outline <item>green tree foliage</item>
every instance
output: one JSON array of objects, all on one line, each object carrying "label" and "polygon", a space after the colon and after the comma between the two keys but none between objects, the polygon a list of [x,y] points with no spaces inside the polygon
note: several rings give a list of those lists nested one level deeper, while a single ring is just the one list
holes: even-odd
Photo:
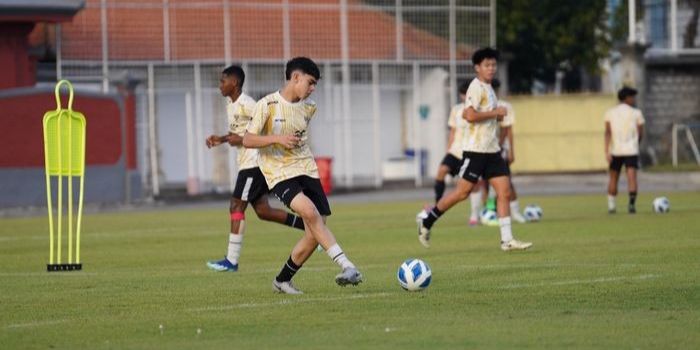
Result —
[{"label": "green tree foliage", "polygon": [[573,0],[498,0],[497,31],[499,47],[509,61],[509,83],[511,91],[517,93],[530,93],[534,81],[538,80],[548,84],[554,84],[557,70],[564,72],[564,90],[577,90],[581,88],[581,73],[597,74],[599,69],[599,60],[607,56],[611,45],[606,7],[606,1],[600,0],[583,1]]}]

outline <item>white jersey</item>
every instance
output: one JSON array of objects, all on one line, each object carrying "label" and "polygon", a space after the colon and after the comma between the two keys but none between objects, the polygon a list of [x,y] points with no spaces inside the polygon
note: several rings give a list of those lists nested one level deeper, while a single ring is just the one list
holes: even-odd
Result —
[{"label": "white jersey", "polygon": [[468,123],[463,117],[464,107],[464,103],[460,103],[454,106],[453,106],[450,112],[448,120],[448,126],[455,130],[454,135],[452,142],[449,146],[448,153],[460,159],[462,158],[463,148],[462,144]]},{"label": "white jersey", "polygon": [[610,123],[611,136],[610,154],[616,156],[633,156],[639,154],[639,143],[638,126],[645,123],[644,117],[639,109],[630,106],[624,103],[622,103],[608,110],[605,115],[605,122]]},{"label": "white jersey", "polygon": [[[499,152],[500,148],[498,140],[499,122],[495,118],[491,118],[480,122],[469,122],[467,129],[463,138],[463,149],[468,152],[483,153],[495,153]],[[480,81],[477,77],[469,85],[466,96],[465,108],[473,107],[476,112],[484,112],[493,111],[497,106],[497,97],[491,85]]]},{"label": "white jersey", "polygon": [[[229,132],[237,135],[243,137],[245,133],[246,129],[252,118],[254,109],[257,102],[248,95],[241,94],[235,102],[227,97],[226,111],[228,116]],[[246,148],[242,146],[237,146],[238,152],[238,169],[241,170],[258,167],[258,149]]]}]

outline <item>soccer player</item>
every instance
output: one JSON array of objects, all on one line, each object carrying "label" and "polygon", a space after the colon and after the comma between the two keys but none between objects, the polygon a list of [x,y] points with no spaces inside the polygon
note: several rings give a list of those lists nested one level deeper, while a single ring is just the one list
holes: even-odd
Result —
[{"label": "soccer player", "polygon": [[320,72],[317,66],[311,59],[304,57],[296,57],[287,62],[285,73],[286,83],[280,91],[272,93],[258,101],[252,120],[243,139],[243,146],[260,149],[260,167],[272,192],[288,207],[298,214],[303,220],[306,228],[304,236],[297,242],[288,259],[272,283],[273,290],[280,293],[295,294],[303,294],[291,282],[293,277],[320,244],[332,260],[340,266],[343,271],[334,278],[338,285],[356,285],[362,281],[362,276],[353,263],[348,259],[325,223],[327,216],[331,215],[331,209],[320,183],[317,167],[308,142],[308,126],[317,109],[315,102],[308,98],[315,88],[320,76]]},{"label": "soccer player", "polygon": [[494,91],[490,84],[495,75],[497,68],[498,51],[488,47],[477,50],[473,55],[472,60],[477,77],[470,83],[466,96],[465,108],[463,116],[469,123],[468,129],[463,144],[463,159],[456,188],[441,199],[429,212],[427,217],[418,221],[418,237],[421,244],[428,249],[429,245],[431,228],[441,215],[459,202],[467,198],[480,177],[484,178],[496,191],[501,240],[501,247],[502,251],[523,250],[532,246],[531,242],[522,242],[515,239],[512,234],[509,201],[510,195],[509,172],[504,160],[501,156],[498,135],[499,123],[508,112],[505,108],[497,106],[497,99]]},{"label": "soccer player", "polygon": [[[458,174],[462,161],[462,144],[466,127],[468,126],[468,122],[462,117],[464,108],[464,102],[469,84],[466,82],[461,84],[458,90],[460,102],[451,108],[448,120],[448,124],[450,131],[448,141],[448,150],[439,167],[434,186],[435,196],[435,203],[437,203],[443,195],[445,190],[445,177],[449,174],[453,178]],[[478,225],[478,215],[481,203],[479,193],[472,193],[470,225]],[[419,216],[425,216],[428,212],[422,211]]]},{"label": "soccer player", "polygon": [[243,69],[235,64],[223,70],[220,77],[219,90],[226,99],[226,110],[228,118],[229,132],[223,136],[211,135],[206,140],[206,144],[209,149],[225,143],[238,148],[238,167],[239,171],[233,194],[230,201],[230,232],[227,255],[221,260],[208,262],[206,266],[216,271],[237,271],[245,227],[245,213],[248,203],[252,203],[257,216],[263,220],[276,222],[299,229],[304,230],[304,223],[300,218],[283,210],[270,208],[267,196],[269,190],[263,175],[258,166],[258,151],[254,149],[248,149],[242,146],[242,141],[245,129],[252,118],[255,101],[250,97],[242,92],[245,76]]},{"label": "soccer player", "polygon": [[[502,150],[501,154],[506,162],[508,168],[510,187],[510,211],[512,219],[520,223],[527,222],[520,212],[520,209],[516,190],[512,181],[512,174],[510,171],[510,165],[515,161],[514,152],[514,139],[513,126],[515,123],[515,113],[514,109],[510,103],[499,98],[497,105],[506,109],[507,113],[499,125],[499,144]],[[500,97],[499,90],[501,84],[498,79],[493,79],[491,85],[495,92],[497,97]],[[485,193],[489,192],[488,185]]]},{"label": "soccer player", "polygon": [[628,213],[632,214],[636,213],[635,205],[637,194],[637,171],[639,159],[639,144],[642,138],[645,120],[640,110],[635,108],[637,91],[629,87],[624,87],[618,91],[618,99],[620,103],[606,112],[605,117],[605,153],[609,166],[608,203],[608,212],[612,214],[616,212],[616,202],[617,188],[620,172],[623,165],[625,166],[629,193]]}]

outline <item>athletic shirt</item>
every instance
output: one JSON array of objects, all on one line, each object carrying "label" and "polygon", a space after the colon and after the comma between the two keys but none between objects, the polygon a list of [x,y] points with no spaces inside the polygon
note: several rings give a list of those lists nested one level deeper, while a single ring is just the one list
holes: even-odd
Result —
[{"label": "athletic shirt", "polygon": [[464,107],[464,103],[460,103],[454,106],[453,106],[450,112],[448,120],[448,126],[455,130],[453,140],[448,149],[448,153],[454,156],[459,159],[462,159],[463,148],[462,144],[463,142],[465,130],[469,123],[463,118]]},{"label": "athletic shirt", "polygon": [[[229,132],[237,135],[243,137],[247,127],[252,118],[256,102],[249,95],[241,94],[234,103],[228,96],[227,99],[226,110],[228,118]],[[237,146],[237,155],[238,169],[241,170],[258,167],[258,150],[246,148],[242,146]]]},{"label": "athletic shirt", "polygon": [[248,127],[247,132],[258,135],[297,135],[300,139],[299,145],[291,149],[287,149],[281,145],[275,144],[259,149],[260,157],[258,162],[270,189],[285,180],[304,175],[315,178],[319,178],[317,167],[308,143],[308,126],[317,109],[315,102],[308,99],[293,103],[286,101],[278,91],[263,97],[256,105],[252,120]]},{"label": "athletic shirt", "polygon": [[[468,126],[463,138],[463,149],[468,152],[483,153],[497,153],[500,149],[498,141],[499,122],[494,118],[490,118],[480,122],[469,122]],[[470,84],[466,95],[465,108],[473,107],[476,112],[484,112],[493,111],[497,106],[497,97],[491,85],[480,81],[477,77]]]},{"label": "athletic shirt", "polygon": [[639,109],[629,106],[623,102],[607,111],[605,115],[605,122],[610,123],[611,132],[611,136],[610,154],[616,156],[633,156],[639,154],[639,143],[638,126],[645,123],[644,117]]}]

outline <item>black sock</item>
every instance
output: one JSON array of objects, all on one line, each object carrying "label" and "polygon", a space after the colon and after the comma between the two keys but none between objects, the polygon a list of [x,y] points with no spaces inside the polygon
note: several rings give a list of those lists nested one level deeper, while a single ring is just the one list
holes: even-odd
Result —
[{"label": "black sock", "polygon": [[435,193],[435,203],[437,203],[443,195],[445,190],[445,181],[436,180],[435,183],[434,187]]},{"label": "black sock", "polygon": [[637,192],[630,192],[629,195],[629,205],[631,206],[635,206],[637,194]]},{"label": "black sock", "polygon": [[302,266],[297,266],[292,260],[291,256],[290,256],[280,272],[276,277],[276,281],[279,282],[286,282],[291,280],[295,274],[301,267]]},{"label": "black sock", "polygon": [[303,221],[299,216],[290,213],[289,212],[285,221],[285,225],[296,228],[302,230],[306,229],[305,228]]},{"label": "black sock", "polygon": [[426,228],[430,229],[437,220],[443,213],[435,206],[428,213],[428,217],[423,220],[423,224]]}]

